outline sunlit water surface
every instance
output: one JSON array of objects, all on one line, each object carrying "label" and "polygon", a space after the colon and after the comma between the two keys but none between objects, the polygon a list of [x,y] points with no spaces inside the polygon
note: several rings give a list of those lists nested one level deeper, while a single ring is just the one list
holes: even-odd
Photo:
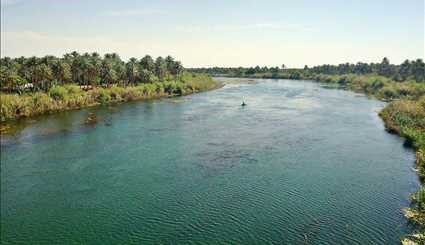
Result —
[{"label": "sunlit water surface", "polygon": [[[413,151],[404,147],[402,139],[386,132],[377,113],[385,104],[351,92],[323,88],[319,84],[305,81],[223,79],[227,85],[217,90],[185,97],[145,102],[135,102],[112,106],[60,113],[24,121],[26,128],[14,136],[1,138],[1,243],[89,244],[212,243],[232,244],[264,243],[295,244],[398,244],[400,237],[410,232],[401,210],[409,204],[408,197],[418,186],[417,176],[412,169],[414,158]],[[95,113],[100,121],[94,125],[83,124],[89,112]],[[248,106],[239,106],[244,99]]]}]

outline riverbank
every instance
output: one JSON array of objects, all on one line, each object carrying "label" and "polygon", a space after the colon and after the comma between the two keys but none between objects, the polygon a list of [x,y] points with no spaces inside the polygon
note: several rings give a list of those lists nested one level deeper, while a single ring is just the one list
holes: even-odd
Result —
[{"label": "riverbank", "polygon": [[220,83],[214,80],[208,75],[186,73],[181,77],[179,81],[172,81],[145,83],[139,85],[122,87],[117,85],[106,87],[94,87],[86,91],[80,86],[73,84],[53,87],[46,92],[37,92],[20,94],[11,94],[1,93],[1,109],[0,116],[1,122],[4,122],[24,117],[28,117],[68,110],[77,109],[105,104],[119,103],[129,101],[178,96],[211,90],[219,87]]},{"label": "riverbank", "polygon": [[[405,138],[408,145],[413,147],[416,151],[416,164],[417,172],[421,180],[421,183],[424,183],[425,177],[425,96],[423,96],[417,100],[405,100],[407,99],[392,102],[382,110],[379,114],[383,120],[388,131],[392,133],[395,133]],[[420,244],[425,244],[425,187],[422,186],[419,191],[412,196],[412,202],[411,207],[404,210],[405,215],[417,229],[418,233],[408,237],[403,240],[403,244],[410,244],[409,241],[414,241]]]}]

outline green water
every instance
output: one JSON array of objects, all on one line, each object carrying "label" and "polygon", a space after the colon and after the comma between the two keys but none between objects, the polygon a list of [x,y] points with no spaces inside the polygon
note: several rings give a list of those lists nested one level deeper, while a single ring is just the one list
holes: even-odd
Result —
[{"label": "green water", "polygon": [[[400,209],[409,205],[408,196],[418,188],[417,176],[412,170],[414,155],[412,151],[404,147],[402,139],[386,132],[377,113],[385,104],[348,91],[326,89],[315,83],[301,81],[224,79],[227,85],[217,90],[185,97],[147,102],[135,102],[115,106],[60,113],[22,122],[27,127],[13,137],[3,137],[1,143],[1,239],[4,244],[22,243],[57,244],[261,244],[398,244],[400,237],[410,231]],[[94,125],[83,125],[88,112],[95,112],[100,122]],[[243,99],[249,105],[243,108],[239,105]]]}]

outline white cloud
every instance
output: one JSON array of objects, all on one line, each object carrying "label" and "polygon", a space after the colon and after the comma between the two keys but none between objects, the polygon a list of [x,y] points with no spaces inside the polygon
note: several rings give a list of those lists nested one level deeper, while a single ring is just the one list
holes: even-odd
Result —
[{"label": "white cloud", "polygon": [[154,15],[163,14],[164,12],[165,11],[154,9],[138,9],[140,10],[134,9],[129,9],[125,10],[114,10],[106,11],[105,14],[109,16],[121,17],[124,16],[141,16]]}]

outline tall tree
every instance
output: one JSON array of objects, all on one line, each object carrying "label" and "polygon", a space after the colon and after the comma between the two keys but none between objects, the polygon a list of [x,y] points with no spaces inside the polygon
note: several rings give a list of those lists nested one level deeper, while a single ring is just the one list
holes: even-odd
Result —
[{"label": "tall tree", "polygon": [[380,75],[389,77],[393,75],[392,73],[392,69],[389,61],[387,57],[384,57],[382,61],[379,66],[378,74]]},{"label": "tall tree", "polygon": [[16,91],[20,93],[23,91],[23,87],[27,82],[25,79],[20,76],[14,71],[12,69],[8,69],[7,67],[2,65],[1,67],[0,65],[0,84],[1,88],[6,90],[9,92]]},{"label": "tall tree", "polygon": [[145,69],[149,71],[154,72],[155,70],[155,63],[151,56],[147,55],[141,59],[139,63],[142,69]]},{"label": "tall tree", "polygon": [[102,61],[101,74],[101,81],[107,85],[108,86],[110,86],[112,84],[117,83],[118,77],[114,69],[111,61],[107,59],[105,59]]},{"label": "tall tree", "polygon": [[137,80],[139,75],[138,71],[138,67],[137,60],[136,58],[130,58],[129,62],[126,65],[126,75],[129,84],[135,84]]},{"label": "tall tree", "polygon": [[425,82],[425,64],[422,59],[417,59],[416,61],[412,62],[412,72],[414,79],[418,82]]},{"label": "tall tree", "polygon": [[166,77],[167,67],[165,60],[160,56],[156,58],[155,65],[155,73],[157,77],[158,77],[160,81],[164,81],[165,77]]},{"label": "tall tree", "polygon": [[58,60],[52,65],[53,75],[54,73],[54,78],[61,83],[70,83],[72,80],[71,66],[63,60]]},{"label": "tall tree", "polygon": [[48,91],[53,85],[53,73],[50,67],[49,67],[45,64],[41,64],[34,66],[32,71],[33,75],[34,82],[33,87],[39,90]]},{"label": "tall tree", "polygon": [[175,78],[176,80],[180,79],[181,76],[184,70],[183,66],[180,61],[175,61],[172,66],[170,72]]}]

